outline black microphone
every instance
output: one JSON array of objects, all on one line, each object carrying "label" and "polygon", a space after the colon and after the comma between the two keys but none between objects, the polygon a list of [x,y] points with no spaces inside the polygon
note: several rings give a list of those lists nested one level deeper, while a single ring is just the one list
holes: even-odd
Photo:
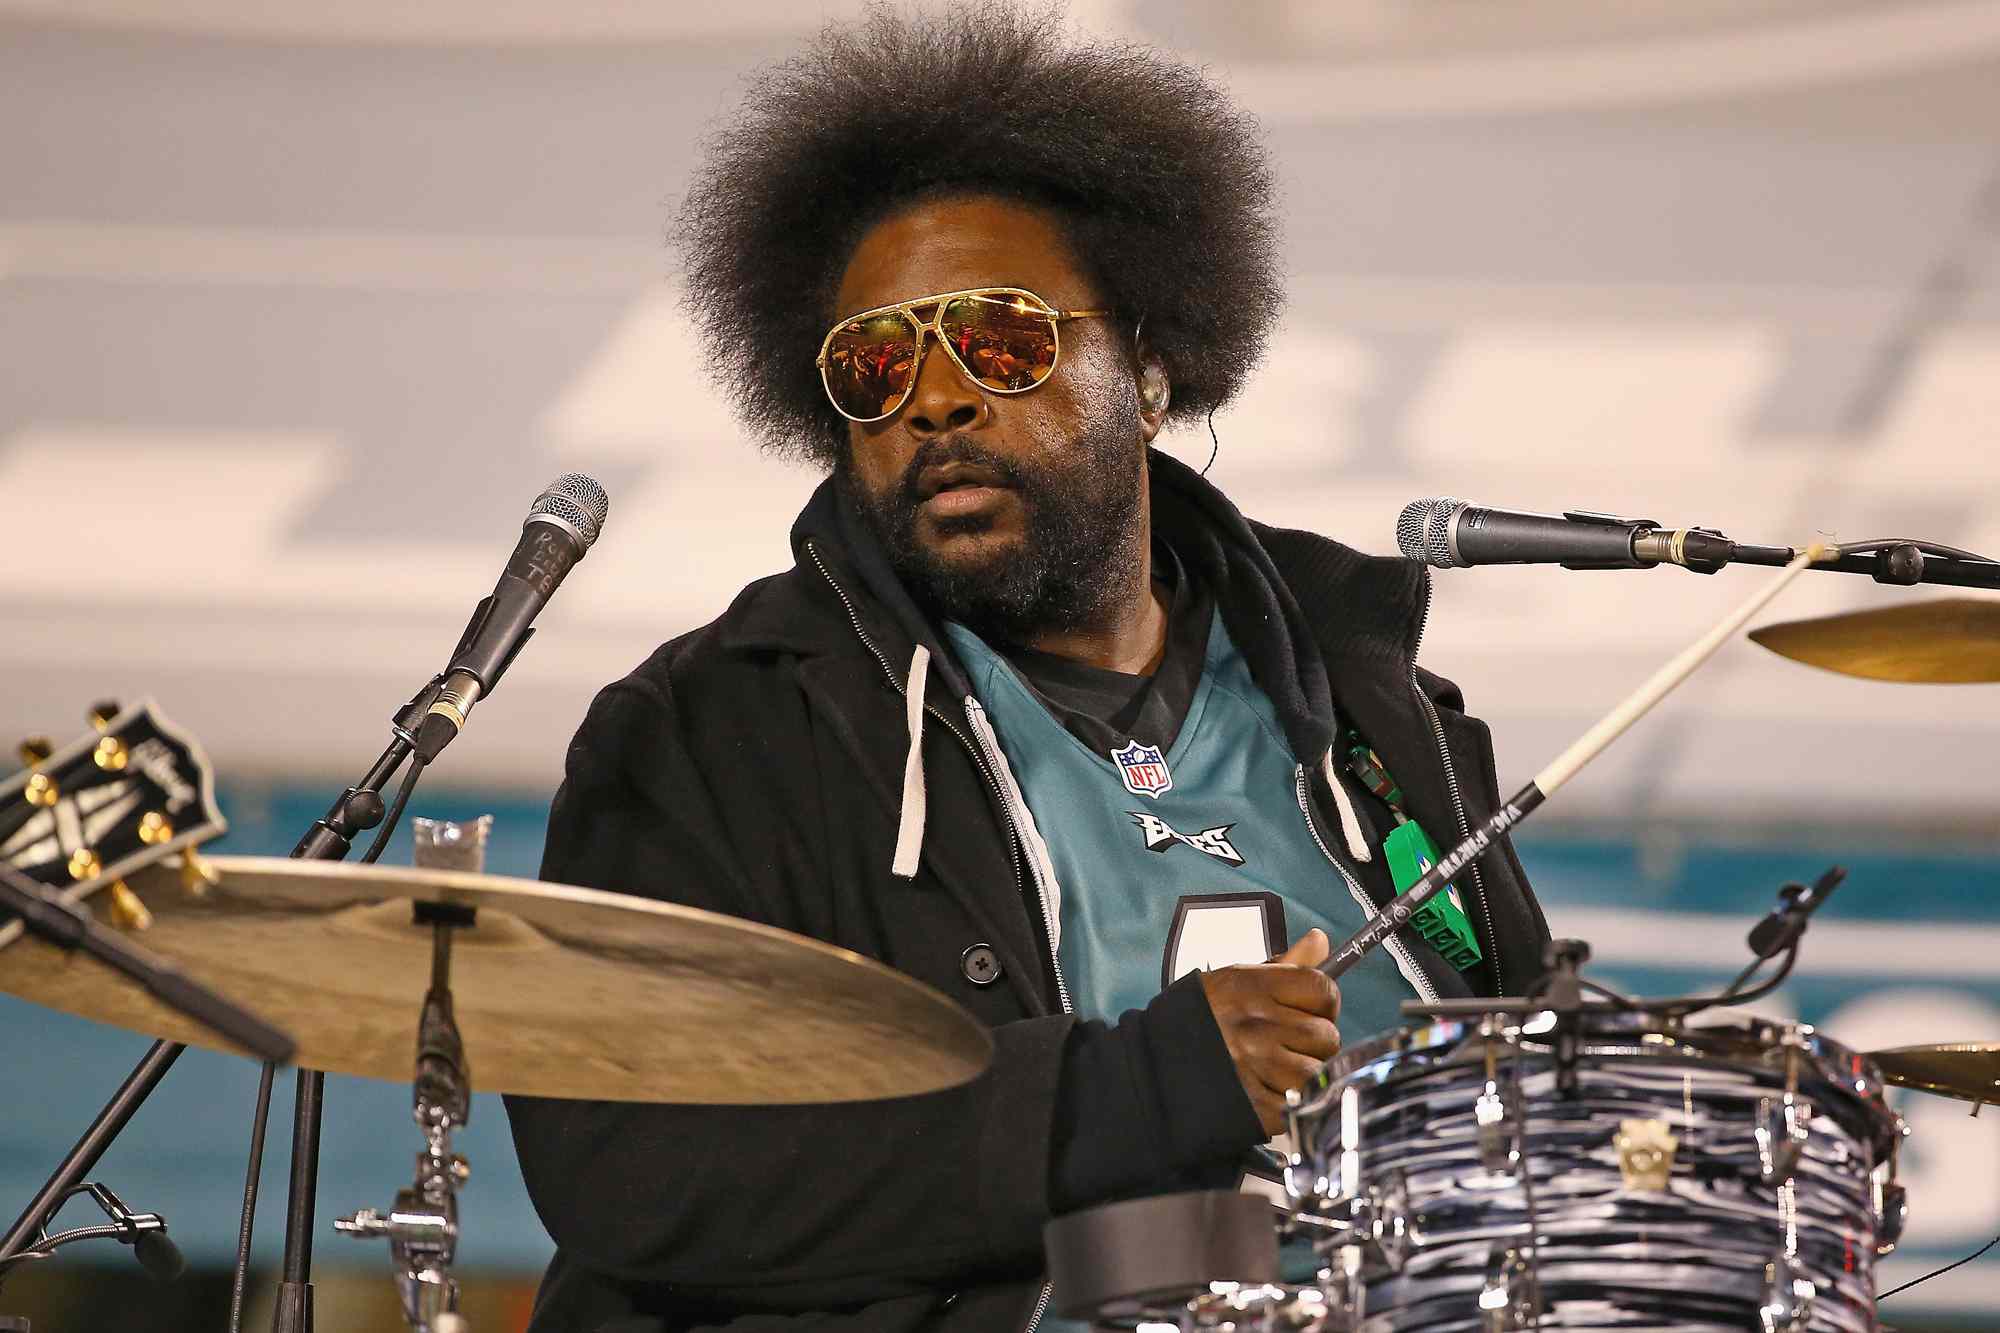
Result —
[{"label": "black microphone", "polygon": [[1794,943],[1804,932],[1810,917],[1845,879],[1847,873],[1844,867],[1834,866],[1822,874],[1811,886],[1789,882],[1780,888],[1778,906],[1752,928],[1747,937],[1748,946],[1758,958],[1768,959]]},{"label": "black microphone", "polygon": [[139,1233],[132,1241],[134,1255],[150,1276],[161,1282],[173,1282],[185,1272],[187,1265],[185,1257],[177,1245],[164,1230],[146,1230]]},{"label": "black microphone", "polygon": [[1479,565],[1551,563],[1574,569],[1648,568],[1667,562],[1705,573],[1712,573],[1733,559],[1735,545],[1712,530],[1691,528],[1665,530],[1654,520],[1624,518],[1587,511],[1567,511],[1561,516],[1476,506],[1452,497],[1413,501],[1403,509],[1397,523],[1397,542],[1405,557],[1439,568],[1466,568]]},{"label": "black microphone", "polygon": [[608,497],[600,484],[584,474],[570,473],[557,477],[534,502],[523,525],[522,534],[493,592],[479,603],[445,670],[438,695],[415,731],[415,752],[419,761],[428,764],[457,736],[477,700],[492,693],[507,668],[531,636],[533,620],[573,566],[596,541],[608,512]]}]

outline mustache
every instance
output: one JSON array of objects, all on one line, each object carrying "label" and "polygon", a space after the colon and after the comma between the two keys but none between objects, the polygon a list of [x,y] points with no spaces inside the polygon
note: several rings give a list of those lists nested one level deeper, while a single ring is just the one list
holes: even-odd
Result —
[{"label": "mustache", "polygon": [[898,501],[906,512],[916,509],[923,501],[919,486],[922,474],[928,468],[949,463],[966,463],[990,469],[1006,485],[1017,490],[1030,489],[1030,481],[1017,464],[982,447],[966,436],[955,435],[928,442],[917,450],[904,470],[897,491]]}]

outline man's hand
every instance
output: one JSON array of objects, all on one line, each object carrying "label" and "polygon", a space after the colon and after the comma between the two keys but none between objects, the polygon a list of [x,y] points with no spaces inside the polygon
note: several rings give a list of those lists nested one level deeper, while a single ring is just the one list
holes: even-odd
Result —
[{"label": "man's hand", "polygon": [[1285,1092],[1303,1085],[1341,1046],[1336,1023],[1342,998],[1335,982],[1315,969],[1331,952],[1326,935],[1315,927],[1270,962],[1221,968],[1202,973],[1202,983],[1240,1080],[1266,1132],[1275,1135],[1284,1129]]}]

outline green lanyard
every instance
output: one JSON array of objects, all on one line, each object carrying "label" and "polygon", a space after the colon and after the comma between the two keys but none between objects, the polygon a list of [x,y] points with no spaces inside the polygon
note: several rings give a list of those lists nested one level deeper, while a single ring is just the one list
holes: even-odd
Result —
[{"label": "green lanyard", "polygon": [[[1403,792],[1377,754],[1351,725],[1342,730],[1340,741],[1350,775],[1388,807],[1398,826],[1384,841],[1384,853],[1397,894],[1411,887],[1436,861],[1441,853],[1427,833],[1405,810]],[[1445,892],[1434,896],[1411,916],[1411,927],[1457,970],[1466,972],[1484,957],[1456,886],[1449,886]]]}]

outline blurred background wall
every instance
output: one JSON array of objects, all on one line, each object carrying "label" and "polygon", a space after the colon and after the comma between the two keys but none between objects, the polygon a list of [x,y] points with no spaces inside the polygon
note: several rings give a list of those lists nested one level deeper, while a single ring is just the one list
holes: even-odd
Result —
[{"label": "blurred background wall", "polygon": [[[531,875],[563,748],[593,690],[787,560],[786,526],[817,477],[758,457],[733,424],[680,320],[664,230],[704,127],[727,114],[743,73],[857,9],[849,3],[393,0],[0,0],[0,511],[10,542],[0,594],[0,734],[73,734],[93,698],[150,696],[204,742],[224,776],[230,852],[282,852],[381,746],[388,714],[436,667],[495,573],[528,502],[557,471],[588,470],[613,496],[607,534],[543,619],[541,634],[417,801],[417,814],[499,813],[494,870]],[[1220,416],[1214,478],[1251,514],[1386,552],[1402,504],[1436,494],[1529,509],[1589,508],[1718,527],[1742,541],[1907,535],[2000,550],[2000,6],[1963,0],[1650,0],[1613,6],[1546,0],[1093,0],[1070,8],[1088,32],[1161,44],[1207,67],[1263,118],[1282,177],[1292,306],[1252,389]],[[1653,994],[1724,980],[1776,885],[1841,860],[1855,871],[1774,1005],[1857,1047],[2000,1038],[2000,863],[1995,778],[2000,709],[1988,688],[1867,685],[1789,664],[1746,644],[1733,647],[1570,789],[1521,843],[1557,933],[1589,938],[1608,977]],[[1443,574],[1425,653],[1493,724],[1509,789],[1746,591],[1755,574],[1574,573],[1544,568]],[[138,1206],[163,1210],[201,1268],[169,1296],[127,1283],[123,1255],[66,1257],[11,1282],[0,1303],[54,1329],[218,1326],[256,1072],[241,1061],[191,1052],[98,1172]],[[0,999],[0,1208],[9,1218],[145,1046],[143,1039]],[[415,1150],[406,1088],[332,1079],[321,1195],[321,1322],[336,1329],[395,1327],[384,1255],[326,1235],[325,1218],[390,1196]],[[1971,1251],[2000,1228],[2000,1119],[1898,1096],[1915,1129],[1903,1162],[1914,1214],[1885,1286]],[[548,1243],[523,1196],[495,1099],[475,1112],[464,1255],[479,1329],[519,1328]],[[1895,1299],[1903,1327],[1994,1327],[2000,1257]],[[1799,585],[1773,619],[1889,604],[1913,594],[1826,576]],[[266,1286],[282,1228],[283,1096],[268,1160],[259,1271]],[[1164,444],[1199,465],[1210,441],[1191,431]]]}]

